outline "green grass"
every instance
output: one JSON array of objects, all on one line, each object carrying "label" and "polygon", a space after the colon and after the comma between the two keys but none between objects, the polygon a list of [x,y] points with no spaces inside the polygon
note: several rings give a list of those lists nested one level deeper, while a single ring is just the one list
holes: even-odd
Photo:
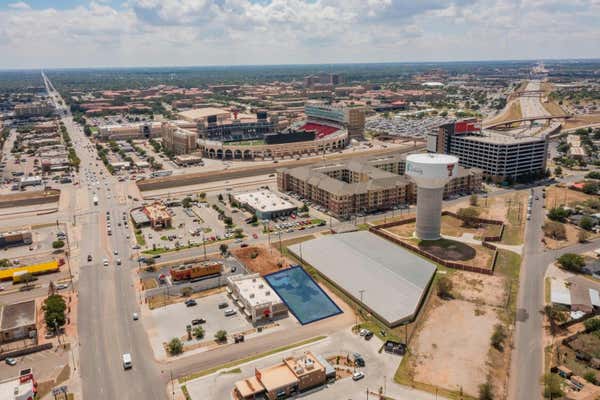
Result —
[{"label": "green grass", "polygon": [[370,226],[371,225],[364,223],[366,224],[358,224],[357,227],[359,230],[369,230]]},{"label": "green grass", "polygon": [[548,304],[549,304],[551,300],[551,278],[546,276],[544,284],[545,291],[544,293],[545,303]]},{"label": "green grass", "polygon": [[262,140],[247,140],[245,141],[238,141],[228,142],[224,145],[229,146],[249,146],[264,145],[266,141]]},{"label": "green grass", "polygon": [[516,314],[517,296],[519,288],[519,279],[521,260],[521,256],[511,251],[500,249],[499,248],[495,271],[494,272],[506,278],[508,298],[506,310],[506,323],[511,324],[515,323]]},{"label": "green grass", "polygon": [[184,385],[182,386],[181,387],[182,392],[184,395],[186,400],[192,400],[191,396],[190,396],[186,386]]},{"label": "green grass", "polygon": [[309,339],[273,349],[263,353],[244,358],[234,361],[215,367],[195,373],[182,377],[178,379],[181,384],[213,373],[225,368],[231,368],[262,358],[281,352],[297,347],[316,342],[326,338],[326,336],[318,336]]},{"label": "green grass", "polygon": [[238,367],[230,370],[222,371],[221,374],[237,374],[241,373],[241,368]]},{"label": "green grass", "polygon": [[145,239],[143,233],[136,233],[135,235],[137,244],[141,246],[144,246],[146,244]]}]

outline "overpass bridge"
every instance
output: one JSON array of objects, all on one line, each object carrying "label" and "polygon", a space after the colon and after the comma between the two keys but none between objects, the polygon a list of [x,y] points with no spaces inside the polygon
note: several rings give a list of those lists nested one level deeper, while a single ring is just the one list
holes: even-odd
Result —
[{"label": "overpass bridge", "polygon": [[522,90],[518,91],[515,91],[509,94],[508,99],[508,100],[512,100],[521,97],[539,97],[545,94],[546,93],[542,90]]},{"label": "overpass bridge", "polygon": [[532,122],[540,120],[545,120],[549,121],[555,119],[568,119],[573,116],[569,114],[563,114],[561,115],[547,115],[535,116],[517,119],[503,121],[499,122],[484,124],[483,128],[489,129],[498,128],[503,128],[507,129],[513,127],[511,126],[517,123],[528,122],[534,123]]}]

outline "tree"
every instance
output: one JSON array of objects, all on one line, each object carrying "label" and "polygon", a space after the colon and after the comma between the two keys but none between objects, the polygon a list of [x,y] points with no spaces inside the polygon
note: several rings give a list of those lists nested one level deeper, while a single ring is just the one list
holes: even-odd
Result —
[{"label": "tree", "polygon": [[564,394],[561,389],[560,384],[560,379],[553,374],[549,373],[544,375],[544,397],[549,398],[557,398],[563,396]]},{"label": "tree", "polygon": [[168,343],[167,348],[168,352],[172,355],[177,355],[182,353],[183,351],[183,342],[178,338],[174,338]]},{"label": "tree", "polygon": [[236,229],[235,230],[234,237],[237,238],[242,238],[244,237],[243,233],[243,229],[242,228],[238,228]]},{"label": "tree", "polygon": [[438,280],[437,290],[438,294],[439,297],[444,298],[452,298],[452,294],[453,284],[451,280],[448,277],[444,276]]},{"label": "tree", "polygon": [[192,201],[193,200],[189,197],[185,197],[182,201],[182,206],[185,208],[190,208]]},{"label": "tree", "polygon": [[221,342],[223,342],[227,340],[227,332],[224,330],[220,330],[216,332],[214,336],[216,341]]},{"label": "tree", "polygon": [[587,216],[585,216],[581,218],[579,225],[582,229],[587,230],[592,230],[592,229],[594,226],[594,221],[591,217]]},{"label": "tree", "polygon": [[546,236],[552,239],[557,240],[566,240],[566,229],[564,225],[559,222],[553,221],[547,221],[543,226],[543,231]]},{"label": "tree", "polygon": [[479,394],[478,399],[481,400],[492,400],[494,399],[492,385],[488,382],[485,383],[480,385],[479,386]]},{"label": "tree", "polygon": [[57,241],[53,241],[52,246],[54,249],[58,249],[63,248],[65,244],[64,241],[60,240],[55,240]]},{"label": "tree", "polygon": [[500,351],[503,351],[503,346],[504,342],[507,337],[507,334],[503,325],[497,323],[494,327],[494,331],[491,337],[491,343],[493,347]]},{"label": "tree", "polygon": [[556,207],[549,210],[548,214],[548,218],[554,221],[564,222],[569,215],[570,215],[570,212],[562,207]]},{"label": "tree", "polygon": [[586,231],[584,230],[579,230],[578,233],[578,242],[581,243],[585,243],[587,240],[588,236]]},{"label": "tree", "polygon": [[587,174],[586,175],[585,177],[589,179],[600,180],[600,172],[598,171],[592,171]]},{"label": "tree", "polygon": [[44,318],[47,328],[54,331],[59,328],[65,325],[66,321],[66,316],[65,312],[67,307],[64,298],[58,294],[54,294],[47,297],[44,301],[42,308],[44,312]]},{"label": "tree", "polygon": [[198,326],[193,329],[193,336],[197,339],[201,339],[204,337],[205,333],[204,329],[202,327]]},{"label": "tree", "polygon": [[594,182],[589,182],[585,183],[582,189],[584,193],[589,194],[597,194],[600,188],[600,186],[598,183]]},{"label": "tree", "polygon": [[598,381],[596,377],[596,373],[593,371],[587,371],[583,376],[584,379],[589,382],[593,384],[593,385],[597,385],[598,383]]},{"label": "tree", "polygon": [[555,176],[562,176],[563,170],[562,172],[562,167],[560,166],[556,166],[556,169],[555,167],[554,172]]},{"label": "tree", "polygon": [[218,200],[222,202],[223,200],[223,195],[220,193],[219,192],[218,199]]},{"label": "tree", "polygon": [[225,255],[228,251],[228,245],[226,244],[221,244],[219,247],[221,254]]},{"label": "tree", "polygon": [[206,196],[206,193],[204,192],[200,192],[199,195],[198,195],[201,200],[205,200]]},{"label": "tree", "polygon": [[223,219],[223,221],[227,226],[231,226],[233,225],[233,221],[231,217],[227,216],[226,215]]},{"label": "tree", "polygon": [[0,268],[6,268],[10,267],[10,261],[7,259],[0,259]]},{"label": "tree", "polygon": [[459,209],[457,213],[458,217],[462,220],[466,226],[475,226],[476,224],[477,219],[480,213],[481,212],[477,209],[473,207],[466,207],[468,208],[463,208]]},{"label": "tree", "polygon": [[309,208],[307,204],[305,203],[304,202],[301,208],[300,207],[300,212],[308,212],[309,210]]},{"label": "tree", "polygon": [[574,272],[580,272],[585,265],[584,259],[581,255],[570,253],[565,253],[558,258],[557,261],[560,267],[567,270]]},{"label": "tree", "polygon": [[600,329],[600,317],[597,317],[586,320],[584,323],[585,328],[587,332],[592,332],[599,331]]},{"label": "tree", "polygon": [[471,194],[469,201],[470,205],[474,207],[477,206],[478,202],[478,198],[477,194]]}]

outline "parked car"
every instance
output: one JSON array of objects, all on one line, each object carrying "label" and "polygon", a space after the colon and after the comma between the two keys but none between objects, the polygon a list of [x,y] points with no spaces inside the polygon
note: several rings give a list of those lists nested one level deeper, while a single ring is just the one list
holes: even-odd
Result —
[{"label": "parked car", "polygon": [[236,310],[229,308],[231,309],[226,309],[224,313],[225,316],[232,316],[236,314],[237,312]]},{"label": "parked car", "polygon": [[197,304],[197,302],[193,299],[189,299],[185,301],[185,305],[188,307],[196,306]]},{"label": "parked car", "polygon": [[206,320],[203,318],[196,318],[198,319],[193,319],[191,322],[192,325],[197,325],[201,324],[206,323]]},{"label": "parked car", "polygon": [[6,364],[12,366],[16,365],[17,364],[17,360],[14,358],[9,357],[5,359]]},{"label": "parked car", "polygon": [[362,371],[358,371],[354,373],[353,372],[352,378],[355,382],[356,381],[363,379],[365,376],[363,372]]},{"label": "parked car", "polygon": [[223,303],[219,303],[218,306],[219,309],[224,309],[229,307],[229,304],[226,302],[221,302]]},{"label": "parked car", "polygon": [[373,336],[374,335],[372,331],[370,331],[366,333],[364,337],[366,341],[367,340],[370,340]]},{"label": "parked car", "polygon": [[138,313],[134,312],[132,315],[134,321],[136,321],[140,318],[139,317]]},{"label": "parked car", "polygon": [[355,366],[360,367],[364,367],[366,364],[363,357],[358,353],[353,353],[353,358]]}]

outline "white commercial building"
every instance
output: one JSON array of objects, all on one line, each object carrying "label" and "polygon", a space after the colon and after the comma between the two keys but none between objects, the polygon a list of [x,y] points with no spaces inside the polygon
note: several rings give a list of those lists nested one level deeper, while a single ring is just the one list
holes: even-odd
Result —
[{"label": "white commercial building", "polygon": [[240,203],[242,207],[254,212],[258,219],[270,219],[282,216],[286,216],[296,211],[297,207],[289,201],[283,199],[271,191],[266,189],[261,189],[261,190],[239,193],[232,195],[233,199]]},{"label": "white commercial building", "polygon": [[242,313],[254,323],[258,322],[269,321],[275,318],[287,317],[288,313],[288,308],[278,295],[260,275],[259,273],[248,275],[235,275],[227,278],[227,291],[236,304],[240,309]]}]

